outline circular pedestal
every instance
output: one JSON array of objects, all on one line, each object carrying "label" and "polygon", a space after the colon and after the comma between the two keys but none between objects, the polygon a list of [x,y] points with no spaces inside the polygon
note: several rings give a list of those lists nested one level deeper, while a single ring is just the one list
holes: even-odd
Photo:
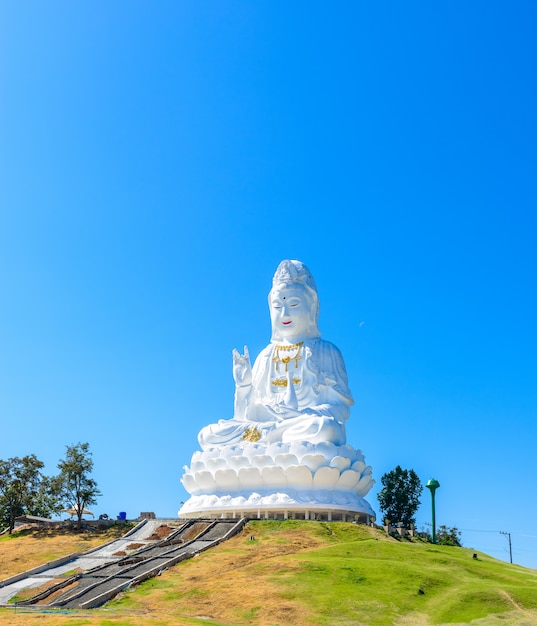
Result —
[{"label": "circular pedestal", "polygon": [[352,504],[337,504],[330,502],[320,502],[312,498],[307,502],[301,501],[301,498],[295,498],[288,494],[279,493],[265,496],[253,492],[249,498],[225,496],[220,498],[213,496],[193,496],[182,506],[179,512],[179,518],[237,518],[244,517],[252,519],[296,519],[334,521],[357,521],[365,523],[375,519],[375,514],[365,499],[357,497]]}]

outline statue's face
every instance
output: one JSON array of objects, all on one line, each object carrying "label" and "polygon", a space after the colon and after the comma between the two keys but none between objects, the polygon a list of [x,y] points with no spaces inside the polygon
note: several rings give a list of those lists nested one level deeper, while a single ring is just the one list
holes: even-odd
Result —
[{"label": "statue's face", "polygon": [[271,293],[270,302],[270,312],[273,331],[274,335],[290,340],[294,342],[306,339],[308,335],[308,330],[311,320],[311,306],[304,289],[301,285],[292,285],[288,286],[284,284],[275,287]]}]

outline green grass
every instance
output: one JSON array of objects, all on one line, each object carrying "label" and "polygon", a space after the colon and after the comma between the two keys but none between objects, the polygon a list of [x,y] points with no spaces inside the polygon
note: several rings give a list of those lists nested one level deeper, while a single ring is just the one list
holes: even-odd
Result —
[{"label": "green grass", "polygon": [[156,626],[186,625],[237,626],[245,624],[269,626],[397,626],[465,624],[515,626],[537,624],[537,571],[499,561],[481,553],[473,560],[474,550],[390,538],[380,531],[356,524],[266,520],[248,523],[242,534],[190,560],[185,561],[124,594],[101,609],[94,610],[88,623],[101,626],[140,626],[148,615]]},{"label": "green grass", "polygon": [[[537,610],[537,572],[497,561],[483,554],[477,561],[472,558],[473,550],[448,546],[436,546],[420,542],[384,541],[379,533],[376,539],[368,528],[349,524],[332,523],[304,526],[304,522],[270,522],[250,522],[248,529],[257,538],[249,544],[250,549],[271,539],[284,544],[286,529],[304,528],[326,543],[324,547],[282,557],[276,569],[272,563],[259,563],[255,568],[257,578],[266,576],[282,590],[282,598],[302,603],[317,615],[316,624],[330,626],[337,624],[367,624],[371,626],[392,625],[402,616],[416,613],[427,616],[431,624],[467,623],[493,614],[499,615],[520,609]],[[537,613],[532,617],[537,621]]]},{"label": "green grass", "polygon": [[7,534],[0,536],[0,542],[8,541],[20,538],[29,534],[30,534],[30,530],[22,530],[20,531],[14,531],[10,534]]},{"label": "green grass", "polygon": [[473,551],[449,546],[433,546],[429,544],[391,542],[365,538],[366,529],[349,525],[342,526],[335,524],[330,526],[335,545],[318,549],[307,554],[292,555],[285,558],[298,564],[301,569],[281,570],[270,578],[286,589],[286,596],[308,604],[319,617],[317,624],[324,625],[363,623],[372,626],[391,625],[402,615],[416,612],[428,614],[431,623],[459,623],[511,611],[515,608],[506,593],[519,605],[527,609],[537,609],[537,572],[505,564],[482,555],[480,560],[471,559]]}]

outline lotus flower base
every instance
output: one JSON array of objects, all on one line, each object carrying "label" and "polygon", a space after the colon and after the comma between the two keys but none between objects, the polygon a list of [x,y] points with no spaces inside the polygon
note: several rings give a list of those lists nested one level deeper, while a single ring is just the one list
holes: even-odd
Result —
[{"label": "lotus flower base", "polygon": [[376,516],[364,497],[374,484],[371,474],[371,468],[366,466],[363,453],[347,445],[339,446],[326,442],[315,444],[304,442],[265,444],[245,442],[239,445],[221,446],[194,453],[190,467],[185,466],[182,481],[185,489],[192,495],[179,511],[179,518],[206,517],[230,517],[242,516],[258,518],[335,519],[356,519],[364,522]]}]

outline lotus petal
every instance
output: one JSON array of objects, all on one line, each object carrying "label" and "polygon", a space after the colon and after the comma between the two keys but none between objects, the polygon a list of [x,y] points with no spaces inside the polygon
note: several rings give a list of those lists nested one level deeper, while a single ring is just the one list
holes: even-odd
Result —
[{"label": "lotus petal", "polygon": [[[323,490],[321,491],[316,492],[315,500],[320,503],[325,503],[327,504],[332,502],[332,491]],[[329,469],[331,468],[327,468],[325,469]]]},{"label": "lotus petal", "polygon": [[348,489],[353,489],[358,482],[360,478],[360,473],[350,469],[343,472],[335,486],[335,489],[341,489],[339,490]]},{"label": "lotus petal", "polygon": [[238,456],[233,456],[228,459],[229,465],[232,468],[237,470],[241,468],[250,466],[250,460],[245,456],[240,456],[236,455]]},{"label": "lotus petal", "polygon": [[215,473],[215,480],[219,489],[223,489],[236,490],[240,488],[239,479],[235,470],[229,469],[223,470],[217,470]]},{"label": "lotus petal", "polygon": [[351,503],[352,501],[349,497],[348,493],[340,491],[333,491],[332,503],[335,504],[343,505]]},{"label": "lotus petal", "polygon": [[298,461],[297,457],[293,454],[279,454],[274,457],[275,464],[285,469],[291,465],[297,465]]},{"label": "lotus petal", "polygon": [[248,467],[239,469],[238,474],[239,480],[241,487],[249,489],[253,489],[255,488],[259,489],[262,487],[263,481],[260,471],[257,467]]},{"label": "lotus petal", "polygon": [[312,472],[306,467],[302,465],[295,466],[289,466],[286,471],[288,485],[293,488],[299,490],[310,489],[313,484],[313,479]]},{"label": "lotus petal", "polygon": [[372,475],[372,468],[373,467],[369,466],[361,473],[364,475]]},{"label": "lotus petal", "polygon": [[301,463],[306,466],[313,472],[315,472],[322,466],[326,465],[326,459],[324,456],[316,454],[308,454],[303,457]]},{"label": "lotus petal", "polygon": [[362,473],[366,467],[364,462],[362,461],[357,461],[353,463],[351,469],[352,469],[358,472]]},{"label": "lotus petal", "polygon": [[228,459],[234,456],[241,456],[243,453],[242,447],[234,445],[228,445],[224,446],[221,446],[219,456],[224,459]]},{"label": "lotus petal", "polygon": [[279,454],[286,453],[288,452],[288,446],[280,442],[276,442],[268,445],[266,449],[266,454],[274,458]]},{"label": "lotus petal", "polygon": [[283,487],[287,486],[287,479],[286,474],[281,467],[264,467],[261,471],[262,478],[265,486],[273,488],[276,487]]},{"label": "lotus petal", "polygon": [[205,470],[206,468],[205,462],[201,461],[192,461],[191,464],[191,469],[194,473],[194,471],[198,471]]},{"label": "lotus petal", "polygon": [[186,491],[191,494],[197,493],[200,490],[194,478],[191,474],[184,474],[181,481]]},{"label": "lotus petal", "polygon": [[313,445],[307,442],[292,442],[289,446],[289,453],[293,454],[299,459],[299,463],[305,454],[310,454],[314,449]]},{"label": "lotus petal", "polygon": [[258,454],[251,458],[251,464],[256,467],[261,468],[274,465],[273,458],[268,455],[262,455]]},{"label": "lotus petal", "polygon": [[322,467],[318,469],[313,478],[313,483],[315,488],[326,490],[333,489],[339,478],[340,477],[340,473],[338,469],[329,467]]},{"label": "lotus petal", "polygon": [[351,461],[352,462],[356,460],[363,460],[358,458],[357,453],[358,455],[357,450],[355,450],[352,446],[348,445],[344,445],[339,447],[338,451],[338,455],[345,457],[350,459]]},{"label": "lotus petal", "polygon": [[220,469],[224,469],[227,467],[227,463],[225,459],[221,458],[209,458],[207,461],[207,468],[212,471],[215,472],[215,471]]},{"label": "lotus petal", "polygon": [[206,470],[198,472],[194,473],[194,479],[199,488],[197,491],[206,491],[211,490],[216,488],[216,483],[214,477],[212,473]]},{"label": "lotus petal", "polygon": [[297,502],[304,504],[309,504],[317,501],[316,498],[312,497],[311,492],[311,491],[298,492],[296,498]]},{"label": "lotus petal", "polygon": [[327,459],[331,459],[338,454],[338,449],[333,443],[329,442],[321,442],[315,445],[316,453],[322,455]]},{"label": "lotus petal", "polygon": [[244,504],[246,500],[245,499],[243,496],[237,496],[232,498],[232,502],[233,506],[240,506]]},{"label": "lotus petal", "polygon": [[199,454],[204,460],[211,458],[218,457],[220,456],[220,448],[218,447],[214,447],[206,450],[202,452],[196,452],[193,456],[193,460],[195,456]]},{"label": "lotus petal", "polygon": [[250,459],[255,456],[260,454],[264,454],[266,450],[266,446],[264,445],[253,443],[249,443],[243,447],[242,452],[243,455]]},{"label": "lotus petal", "polygon": [[330,467],[336,468],[341,472],[349,468],[351,464],[351,459],[340,456],[335,456],[330,462]]},{"label": "lotus petal", "polygon": [[356,493],[363,497],[367,494],[372,487],[374,483],[370,475],[364,475],[357,484],[355,488]]}]

